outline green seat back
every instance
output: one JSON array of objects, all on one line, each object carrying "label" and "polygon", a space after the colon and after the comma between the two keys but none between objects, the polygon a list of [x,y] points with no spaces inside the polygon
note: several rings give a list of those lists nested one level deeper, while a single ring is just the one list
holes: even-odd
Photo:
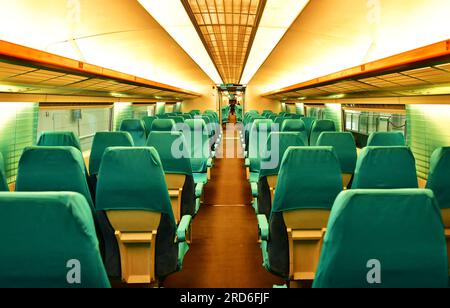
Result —
[{"label": "green seat back", "polygon": [[192,115],[188,114],[183,114],[181,115],[184,119],[185,120],[192,119],[193,118]]},{"label": "green seat back", "polygon": [[278,175],[282,160],[286,151],[287,151],[289,147],[298,147],[307,145],[303,139],[300,133],[290,132],[272,132],[269,136],[266,147],[269,151],[264,153],[261,162],[260,178],[273,175]]},{"label": "green seat back", "polygon": [[5,192],[9,191],[9,189],[6,177],[4,160],[3,157],[2,153],[0,151],[0,192]]},{"label": "green seat back", "polygon": [[104,211],[115,210],[139,210],[156,212],[165,214],[174,219],[162,164],[156,149],[147,147],[141,148],[118,148],[110,148],[105,151],[100,170],[97,191],[97,208]]},{"label": "green seat back", "polygon": [[340,162],[342,173],[354,174],[356,165],[357,157],[357,152],[356,143],[352,133],[346,132],[341,133],[339,132],[325,132],[321,134],[317,143],[318,146],[332,146],[334,149]]},{"label": "green seat back", "polygon": [[314,122],[313,126],[311,130],[310,141],[310,145],[312,146],[316,146],[321,133],[326,132],[335,132],[336,130],[335,124],[333,121],[329,120],[319,120],[315,122]]},{"label": "green seat back", "polygon": [[102,158],[105,151],[108,147],[133,147],[134,143],[131,135],[127,132],[97,132],[94,138],[92,147],[91,152],[89,166],[89,171],[90,175],[97,175],[99,171]]},{"label": "green seat back", "polygon": [[148,117],[144,117],[142,120],[144,123],[145,128],[147,137],[150,133],[152,128],[153,121],[154,121],[158,118],[154,116],[150,116]]},{"label": "green seat back", "polygon": [[418,183],[414,155],[408,147],[366,147],[361,152],[357,162],[352,189],[389,189],[412,188],[418,188]]},{"label": "green seat back", "polygon": [[174,120],[172,119],[158,119],[154,121],[152,127],[152,132],[156,132],[160,131],[167,132],[171,132],[174,128],[176,124]]},{"label": "green seat back", "polygon": [[[409,288],[432,287],[447,288],[449,284],[446,245],[442,220],[439,208],[432,192],[428,190],[410,190],[350,190],[339,195],[333,207],[329,221],[314,286],[318,288]],[[374,283],[378,275],[381,283]]]},{"label": "green seat back", "polygon": [[201,113],[201,111],[199,110],[193,110],[188,113],[191,114],[193,116],[200,115]]},{"label": "green seat back", "polygon": [[[0,193],[0,231],[2,235],[2,252],[0,256],[0,287],[5,288],[109,288],[110,284],[101,257],[93,219],[89,206],[83,196],[76,193]],[[74,268],[74,264],[80,268],[80,284],[71,284],[67,278],[75,278],[68,272]]]},{"label": "green seat back", "polygon": [[283,123],[281,127],[281,132],[295,132],[300,134],[306,146],[309,145],[308,138],[309,138],[306,129],[304,122],[299,119],[288,119],[283,122]]},{"label": "green seat back", "polygon": [[80,142],[78,138],[73,132],[43,132],[40,137],[37,143],[38,146],[45,146],[49,147],[54,146],[69,146],[74,147],[81,151],[81,147]]},{"label": "green seat back", "polygon": [[174,120],[175,124],[180,124],[184,123],[185,120],[184,119],[182,116],[170,116],[170,119]]},{"label": "green seat back", "polygon": [[430,164],[430,170],[427,183],[427,188],[432,190],[435,195],[439,205],[441,209],[446,209],[450,208],[450,147],[446,147],[435,150],[431,157]]},{"label": "green seat back", "polygon": [[285,154],[280,169],[276,192],[275,193],[272,213],[301,209],[331,209],[336,196],[342,191],[342,179],[340,165],[332,147],[290,147]]},{"label": "green seat back", "polygon": [[121,123],[120,130],[120,131],[124,132],[128,132],[132,136],[135,146],[141,146],[145,145],[146,141],[146,132],[143,121],[136,119],[128,119],[130,120],[125,120]]},{"label": "green seat back", "polygon": [[192,170],[189,155],[189,150],[183,133],[179,132],[152,132],[147,141],[147,146],[155,148],[158,153],[166,173],[177,174],[192,175]]},{"label": "green seat back", "polygon": [[271,132],[273,128],[273,121],[266,119],[259,119],[254,121],[249,135],[249,148],[248,157],[250,160],[250,172],[259,172],[260,168],[260,161],[263,154],[266,150],[267,141]]},{"label": "green seat back", "polygon": [[19,162],[16,184],[16,192],[75,192],[79,193],[85,197],[94,213],[95,209],[90,193],[86,178],[84,162],[81,152],[73,147],[29,147],[24,150]]},{"label": "green seat back", "polygon": [[187,120],[185,123],[188,129],[184,132],[188,148],[190,152],[190,157],[192,169],[193,173],[205,173],[207,170],[207,162],[211,155],[210,148],[209,133],[204,120],[200,119],[195,119],[191,120]]},{"label": "green seat back", "polygon": [[367,144],[367,146],[406,146],[406,141],[404,136],[403,133],[399,132],[373,132],[369,137]]}]

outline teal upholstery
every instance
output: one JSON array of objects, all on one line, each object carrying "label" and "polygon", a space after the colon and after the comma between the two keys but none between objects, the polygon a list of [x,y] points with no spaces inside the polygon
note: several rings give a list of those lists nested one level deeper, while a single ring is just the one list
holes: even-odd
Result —
[{"label": "teal upholstery", "polygon": [[171,132],[174,128],[176,124],[174,120],[172,119],[158,119],[154,121],[152,127],[152,132]]},{"label": "teal upholstery", "polygon": [[293,132],[300,133],[305,145],[309,145],[309,136],[305,125],[303,121],[299,119],[288,119],[283,122],[283,123],[281,127],[281,132]]},{"label": "teal upholstery", "polygon": [[105,151],[108,147],[131,147],[135,145],[131,136],[128,132],[98,132],[95,136],[93,141],[90,158],[89,167],[89,172],[91,176],[97,175],[99,171],[102,158]]},{"label": "teal upholstery", "polygon": [[308,140],[309,139],[313,125],[316,120],[316,118],[310,117],[303,117],[301,120],[304,122],[308,136]]},{"label": "teal upholstery", "polygon": [[259,173],[260,169],[260,161],[263,154],[266,150],[267,141],[271,132],[273,128],[273,121],[266,119],[259,119],[254,121],[250,132],[249,139],[249,148],[248,157],[250,161],[250,172],[254,172]]},{"label": "teal upholstery", "polygon": [[146,141],[146,129],[145,129],[143,121],[136,119],[128,119],[130,120],[126,120],[122,121],[119,131],[126,132],[130,133],[133,139],[135,146],[141,146],[145,145]]},{"label": "teal upholstery", "polygon": [[[272,132],[267,142],[267,148],[269,152],[264,154],[261,163],[261,169],[257,183],[257,196],[258,194],[257,210],[258,214],[265,214],[269,219],[272,203],[270,189],[267,180],[267,176],[278,175],[282,160],[286,151],[290,147],[295,147],[306,146],[307,144],[303,139],[300,133],[288,132],[278,133],[280,132]],[[273,149],[272,143],[277,146]]]},{"label": "teal upholstery", "polygon": [[408,147],[366,147],[361,152],[357,162],[352,189],[389,189],[412,188],[418,188],[418,183],[414,155]]},{"label": "teal upholstery", "polygon": [[38,146],[69,146],[77,148],[78,150],[82,151],[79,139],[76,136],[73,132],[43,132],[40,137],[37,143]]},{"label": "teal upholstery", "polygon": [[180,116],[170,116],[170,119],[175,120],[173,121],[177,124],[181,124],[184,123],[185,119],[184,121],[184,117]]},{"label": "teal upholstery", "polygon": [[373,132],[369,137],[367,144],[367,146],[406,146],[406,141],[404,136],[403,133],[399,132]]},{"label": "teal upholstery", "polygon": [[162,217],[158,231],[158,239],[156,243],[156,275],[161,279],[178,270],[178,244],[174,241],[176,233],[176,224],[173,213],[161,161],[155,148],[145,148],[109,148],[105,152],[100,170],[97,194],[97,206],[99,210],[108,211],[120,210],[133,211],[148,211],[161,213]]},{"label": "teal upholstery", "polygon": [[430,170],[427,183],[427,188],[433,191],[441,209],[446,209],[450,208],[450,147],[446,147],[435,150],[431,157],[430,164]]},{"label": "teal upholstery", "polygon": [[5,192],[9,191],[8,183],[7,182],[5,170],[5,166],[2,153],[0,151],[0,192]]},{"label": "teal upholstery", "polygon": [[[186,179],[183,187],[182,196],[182,201],[181,216],[188,215],[194,216],[196,211],[195,206],[196,199],[195,184],[192,172],[191,163],[189,157],[189,150],[184,135],[180,132],[152,132],[149,137],[147,142],[147,146],[154,147],[157,151],[161,160],[164,170],[166,174],[176,174],[185,175]],[[178,152],[173,153],[174,150]]]},{"label": "teal upholstery", "polygon": [[[352,190],[344,192],[336,199],[329,221],[314,286],[316,288],[429,288],[433,287],[447,288],[449,284],[447,255],[443,224],[439,208],[431,190],[410,190]],[[379,264],[379,275],[369,273],[378,271],[375,264]],[[380,279],[379,284],[368,279],[376,279],[378,275]]]},{"label": "teal upholstery", "polygon": [[334,149],[340,162],[342,173],[354,174],[357,160],[357,152],[356,143],[352,133],[346,132],[341,133],[339,132],[323,132],[320,136],[317,145],[320,146],[332,146]]},{"label": "teal upholstery", "polygon": [[191,114],[193,116],[201,115],[201,111],[199,110],[193,110],[188,113]]},{"label": "teal upholstery", "polygon": [[192,115],[188,114],[184,114],[180,115],[185,119],[183,120],[193,119]]},{"label": "teal upholstery", "polygon": [[283,212],[295,210],[308,209],[331,209],[336,198],[342,190],[342,179],[340,165],[332,147],[290,147],[285,153],[280,170],[277,187],[275,193],[273,205],[269,222],[270,230],[270,235],[267,240],[262,243],[263,254],[268,255],[265,259],[265,266],[272,272],[286,279],[289,274],[289,248],[287,231],[284,219]]},{"label": "teal upholstery", "polygon": [[19,162],[16,184],[16,192],[62,192],[67,191],[80,193],[85,197],[94,213],[95,209],[87,183],[83,158],[80,151],[73,147],[29,147],[24,150]]},{"label": "teal upholstery", "polygon": [[[0,193],[0,231],[2,235],[2,247],[0,257],[0,288],[109,288],[110,284],[101,259],[98,242],[90,208],[83,196],[76,193]],[[79,284],[74,284],[66,278],[78,278],[67,274],[74,267],[72,260],[77,260],[81,270],[80,275],[81,280]]]},{"label": "teal upholstery", "polygon": [[335,124],[333,121],[327,120],[319,120],[315,122],[314,122],[313,126],[311,130],[310,141],[310,145],[312,146],[316,146],[321,133],[326,132],[335,132],[336,130]]},{"label": "teal upholstery", "polygon": [[149,117],[145,117],[141,120],[145,123],[144,124],[147,137],[150,133],[152,128],[153,122],[158,118],[154,116],[150,116]]},{"label": "teal upholstery", "polygon": [[206,174],[208,166],[208,161],[211,157],[210,145],[209,140],[208,132],[204,120],[200,119],[195,119],[193,120],[187,120],[185,123],[189,129],[189,130],[185,132],[186,141],[190,152],[189,155],[191,162],[192,170],[194,173],[194,178],[196,173],[202,173]]}]

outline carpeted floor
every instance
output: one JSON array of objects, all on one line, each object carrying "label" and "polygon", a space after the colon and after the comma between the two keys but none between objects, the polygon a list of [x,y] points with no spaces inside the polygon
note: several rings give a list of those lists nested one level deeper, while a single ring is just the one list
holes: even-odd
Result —
[{"label": "carpeted floor", "polygon": [[[212,179],[205,188],[205,199],[199,214],[194,220],[193,229],[193,243],[184,263],[183,271],[169,276],[164,283],[164,287],[169,288],[271,288],[275,284],[285,284],[282,280],[267,272],[262,266],[262,260],[261,251],[257,239],[258,233],[256,216],[251,205],[251,191],[245,176],[244,159],[228,157],[217,159],[212,174]],[[230,129],[224,136],[223,149],[217,154],[230,153],[241,154],[237,136],[237,131]],[[234,146],[234,151],[228,147]]]}]

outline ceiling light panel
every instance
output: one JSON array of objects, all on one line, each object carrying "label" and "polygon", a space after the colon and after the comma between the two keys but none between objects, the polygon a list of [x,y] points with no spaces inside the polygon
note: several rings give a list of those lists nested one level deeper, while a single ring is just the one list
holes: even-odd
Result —
[{"label": "ceiling light panel", "polygon": [[266,0],[181,0],[184,6],[216,67],[224,83],[230,84],[232,83],[237,84],[240,80],[245,66],[266,4]]}]

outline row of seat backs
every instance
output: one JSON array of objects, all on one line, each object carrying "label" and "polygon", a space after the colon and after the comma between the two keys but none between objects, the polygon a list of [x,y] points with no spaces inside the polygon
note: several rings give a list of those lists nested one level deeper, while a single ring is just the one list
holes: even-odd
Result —
[{"label": "row of seat backs", "polygon": [[[332,210],[319,268],[315,283],[315,287],[367,286],[367,262],[375,257],[386,265],[387,276],[383,286],[448,286],[448,272],[446,248],[443,224],[438,205],[431,191],[412,189],[398,189],[395,181],[391,187],[383,185],[386,190],[371,190],[356,189],[341,193],[342,181],[340,164],[332,147],[289,147],[284,156],[280,171],[270,219],[271,239],[269,243],[269,257],[271,269],[278,274],[287,275],[289,258],[280,257],[280,251],[286,251],[286,247],[281,247],[280,240],[286,231],[280,221],[282,212],[305,209],[315,209]],[[407,158],[411,153],[407,147],[384,148],[372,147],[365,151],[376,153],[362,161],[375,160],[380,168],[386,168],[390,156]],[[419,264],[425,268],[411,271],[420,277],[410,281],[401,275],[395,275],[395,270],[402,269],[401,262],[410,260],[408,254],[413,251],[411,266],[406,267],[405,274],[409,277],[411,269],[417,269]],[[358,247],[366,247],[370,241],[370,248],[362,255]],[[426,251],[419,253],[417,248],[428,245]],[[423,238],[420,230],[430,227]],[[431,257],[431,262],[425,261],[424,254]],[[379,160],[383,155],[380,151],[385,151],[385,159]],[[431,280],[433,276],[439,277],[436,281]],[[396,164],[396,160],[391,163],[390,167]],[[408,169],[415,168],[413,163]],[[400,256],[392,259],[391,255]],[[377,185],[377,178],[373,185]],[[419,238],[422,242],[417,244]]]},{"label": "row of seat backs", "polygon": [[[85,198],[81,194],[70,192],[45,192],[43,193],[0,193],[0,231],[2,235],[2,252],[0,256],[0,287],[7,288],[75,288],[79,287],[88,288],[109,288],[110,284],[101,257],[94,223],[90,209]],[[75,266],[81,271],[78,282]],[[72,268],[74,274],[69,274]]]}]

